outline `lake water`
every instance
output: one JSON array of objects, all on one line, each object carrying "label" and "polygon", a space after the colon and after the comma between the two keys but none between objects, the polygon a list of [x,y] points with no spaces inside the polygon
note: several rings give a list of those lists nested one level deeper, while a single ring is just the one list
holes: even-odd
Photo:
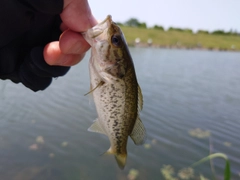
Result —
[{"label": "lake water", "polygon": [[[141,113],[141,118],[147,130],[147,140],[145,145],[136,147],[129,138],[127,164],[124,170],[119,169],[113,156],[102,155],[109,147],[109,142],[106,136],[86,131],[97,116],[93,101],[87,96],[83,95],[89,91],[88,61],[89,55],[79,64],[71,69],[67,75],[54,80],[51,86],[44,91],[35,93],[27,89],[20,84],[14,84],[9,81],[0,81],[0,180],[115,180],[134,179],[134,171],[138,180],[155,180],[164,179],[160,169],[168,167],[174,168],[175,174],[171,176],[177,177],[180,170],[189,166],[193,163],[212,153],[218,152],[225,153],[231,161],[232,179],[240,179],[240,62],[240,52],[223,52],[188,50],[180,50],[141,48],[130,48],[134,61],[137,75],[144,97],[144,107]],[[207,162],[194,168],[195,177],[202,174],[212,180],[211,165]],[[213,160],[217,178],[222,180],[225,161],[221,159]]]}]

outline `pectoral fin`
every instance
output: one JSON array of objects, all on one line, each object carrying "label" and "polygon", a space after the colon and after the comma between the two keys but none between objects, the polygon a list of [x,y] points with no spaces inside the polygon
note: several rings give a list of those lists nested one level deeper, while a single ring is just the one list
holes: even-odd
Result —
[{"label": "pectoral fin", "polygon": [[100,81],[98,85],[94,88],[92,90],[92,86],[90,87],[90,91],[87,93],[83,95],[85,96],[91,93],[99,87],[103,85],[104,83],[104,81]]},{"label": "pectoral fin", "polygon": [[92,125],[88,128],[88,131],[93,132],[104,134],[106,135],[106,133],[101,127],[99,123],[99,121],[97,118]]},{"label": "pectoral fin", "polygon": [[143,124],[139,117],[138,117],[135,123],[132,133],[131,132],[130,136],[136,145],[140,145],[144,143],[146,138],[146,132]]}]

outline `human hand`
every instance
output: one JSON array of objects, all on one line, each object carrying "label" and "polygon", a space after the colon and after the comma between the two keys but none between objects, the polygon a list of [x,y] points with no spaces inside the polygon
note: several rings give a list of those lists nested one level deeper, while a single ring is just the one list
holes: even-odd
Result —
[{"label": "human hand", "polygon": [[51,42],[46,45],[44,49],[44,58],[48,65],[52,65],[67,66],[71,66],[76,64],[81,61],[84,56],[86,51],[90,48],[90,46],[83,37],[80,32],[83,32],[98,23],[92,14],[87,0],[64,0],[64,7],[62,12],[60,16],[62,20],[61,28],[64,32],[60,35],[60,40],[58,41]]},{"label": "human hand", "polygon": [[[52,83],[52,78],[62,76],[66,74],[72,65],[76,64],[83,58],[85,53],[90,47],[88,43],[83,38],[80,32],[85,31],[96,24],[96,20],[92,15],[87,0],[64,0],[64,2],[60,1],[40,1],[24,0],[26,1],[17,3],[14,1],[0,1],[0,16],[2,20],[2,28],[0,28],[0,79],[4,80],[9,79],[16,83],[21,83],[33,91],[45,90]],[[62,24],[61,25],[60,16],[62,20]],[[60,31],[59,26],[60,26],[62,31]]]}]

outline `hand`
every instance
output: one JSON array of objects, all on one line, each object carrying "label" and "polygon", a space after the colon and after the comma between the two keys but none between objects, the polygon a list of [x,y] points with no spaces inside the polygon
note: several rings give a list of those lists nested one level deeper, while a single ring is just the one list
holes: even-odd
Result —
[{"label": "hand", "polygon": [[44,58],[46,62],[50,65],[69,66],[75,65],[82,60],[84,56],[86,51],[90,48],[90,46],[79,32],[83,32],[97,24],[96,20],[92,14],[87,0],[64,0],[64,8],[61,14],[62,23],[61,28],[64,32],[60,35],[60,40],[58,41],[51,42],[46,45],[44,49]]}]

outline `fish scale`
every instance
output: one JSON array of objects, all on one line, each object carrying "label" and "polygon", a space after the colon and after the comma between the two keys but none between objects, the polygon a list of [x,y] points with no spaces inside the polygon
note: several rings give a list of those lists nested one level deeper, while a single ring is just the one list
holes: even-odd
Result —
[{"label": "fish scale", "polygon": [[82,34],[91,46],[91,56],[89,64],[90,74],[90,93],[92,93],[98,116],[98,117],[88,130],[90,131],[104,134],[108,136],[110,143],[110,147],[106,154],[114,154],[120,168],[123,169],[126,163],[127,155],[127,146],[128,136],[130,136],[136,145],[142,144],[145,139],[145,129],[142,122],[139,117],[139,112],[142,108],[142,103],[143,105],[141,90],[138,84],[135,72],[134,65],[121,29],[112,21],[111,16],[108,16],[105,20]]}]

